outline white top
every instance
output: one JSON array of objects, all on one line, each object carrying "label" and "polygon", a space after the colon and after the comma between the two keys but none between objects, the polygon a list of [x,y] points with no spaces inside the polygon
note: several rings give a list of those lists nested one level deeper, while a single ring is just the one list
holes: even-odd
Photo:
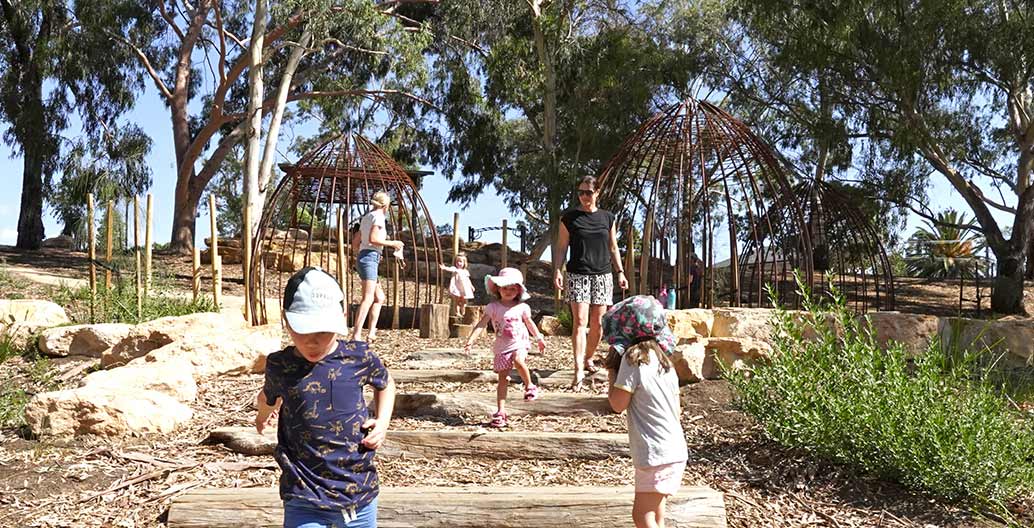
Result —
[{"label": "white top", "polygon": [[681,412],[679,396],[678,378],[673,367],[666,372],[662,370],[658,361],[651,353],[650,362],[644,365],[631,365],[623,356],[614,383],[615,388],[630,392],[632,396],[627,412],[627,420],[631,455],[634,466],[641,468],[686,461],[688,457],[688,448],[680,421]]},{"label": "white top", "polygon": [[386,222],[384,209],[374,209],[362,217],[360,225],[361,242],[360,247],[360,251],[370,249],[374,249],[380,252],[383,252],[383,246],[374,245],[370,243],[370,235],[373,227],[376,226],[386,229]]}]

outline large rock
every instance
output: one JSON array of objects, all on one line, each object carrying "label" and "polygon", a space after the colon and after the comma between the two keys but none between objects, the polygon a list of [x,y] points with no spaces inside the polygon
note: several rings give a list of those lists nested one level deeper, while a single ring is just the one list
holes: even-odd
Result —
[{"label": "large rock", "polygon": [[714,312],[709,309],[685,309],[683,310],[670,310],[666,312],[669,327],[676,337],[683,338],[687,338],[696,336],[707,337],[711,335],[712,331],[712,326],[715,319]]},{"label": "large rock", "polygon": [[38,394],[28,403],[25,413],[26,422],[33,434],[43,436],[63,436],[89,434],[104,436],[123,436],[133,433],[169,433],[192,418],[192,410],[172,397],[159,392],[134,388],[117,389],[83,387],[79,388]]},{"label": "large rock", "polygon": [[266,358],[269,354],[282,348],[282,331],[279,324],[270,324],[259,327],[230,329],[219,332],[193,335],[171,343],[130,362],[129,366],[138,366],[164,364],[174,365],[183,360],[191,366],[195,380],[217,375],[233,375],[264,372]]},{"label": "large rock", "polygon": [[673,363],[681,385],[696,383],[705,379],[713,379],[714,373],[713,360],[709,370],[705,368],[707,354],[703,342],[678,345],[670,357]]},{"label": "large rock", "polygon": [[714,310],[714,318],[710,336],[718,337],[751,338],[771,343],[772,333],[771,321],[775,311],[767,308],[719,308]]},{"label": "large rock", "polygon": [[103,323],[105,324],[61,326],[46,330],[39,336],[38,347],[42,354],[52,357],[82,356],[99,358],[104,352],[127,338],[133,330],[133,325],[119,323]]},{"label": "large rock", "polygon": [[480,290],[484,289],[484,280],[485,276],[492,274],[496,272],[496,267],[485,264],[468,263],[468,270],[470,273],[471,280],[475,287],[475,290]]},{"label": "large rock", "polygon": [[205,312],[179,316],[165,317],[146,322],[135,326],[127,337],[102,354],[101,359],[101,367],[106,368],[125,364],[134,359],[140,357],[176,341],[204,336],[226,336],[236,330],[242,329],[246,323],[241,315],[210,312]]},{"label": "large rock", "polygon": [[546,315],[541,318],[539,325],[542,334],[546,336],[571,336],[571,330],[562,325],[558,317]]},{"label": "large rock", "polygon": [[[242,249],[238,247],[225,247],[220,244],[218,251],[224,265],[239,264],[242,262]],[[200,258],[201,264],[207,265],[211,265],[211,248],[206,248],[200,252]]]},{"label": "large rock", "polygon": [[960,318],[942,318],[939,332],[941,343],[963,350],[986,349],[991,353],[1003,355],[1000,365],[1013,368],[1030,367],[1034,362],[1034,320],[1020,319],[989,321]]},{"label": "large rock", "polygon": [[74,248],[75,244],[74,240],[71,236],[65,235],[58,235],[58,236],[45,239],[41,242],[41,247],[46,248],[67,249],[69,250]]},{"label": "large rock", "polygon": [[881,346],[886,347],[892,342],[900,343],[911,356],[919,355],[926,350],[932,340],[939,334],[940,318],[932,315],[903,313],[897,312],[874,312],[866,315],[871,325],[875,338]]},{"label": "large rock", "polygon": [[83,380],[82,387],[102,391],[153,391],[163,393],[183,403],[189,403],[196,400],[198,387],[194,377],[195,367],[186,359],[178,359],[160,363],[152,363],[132,364],[109,370],[101,370],[88,374]]},{"label": "large rock", "polygon": [[0,335],[6,336],[12,340],[12,344],[19,348],[25,348],[35,334],[44,329],[67,324],[71,322],[67,315],[62,307],[50,301],[30,299],[1,299],[0,304]]},{"label": "large rock", "polygon": [[772,349],[768,343],[760,340],[747,337],[741,338],[719,337],[710,337],[703,345],[706,350],[707,357],[703,366],[704,376],[708,379],[716,379],[720,377],[723,368],[733,370],[746,369],[756,362],[765,360],[771,357]]}]

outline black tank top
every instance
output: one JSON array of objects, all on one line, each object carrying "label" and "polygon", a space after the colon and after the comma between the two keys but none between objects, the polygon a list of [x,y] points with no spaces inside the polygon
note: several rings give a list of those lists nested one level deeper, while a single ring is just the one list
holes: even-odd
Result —
[{"label": "black tank top", "polygon": [[569,234],[570,258],[567,265],[567,271],[577,274],[586,275],[599,275],[612,273],[612,265],[609,245],[611,231],[614,224],[614,216],[611,212],[600,209],[592,213],[573,208],[564,213],[561,219]]}]

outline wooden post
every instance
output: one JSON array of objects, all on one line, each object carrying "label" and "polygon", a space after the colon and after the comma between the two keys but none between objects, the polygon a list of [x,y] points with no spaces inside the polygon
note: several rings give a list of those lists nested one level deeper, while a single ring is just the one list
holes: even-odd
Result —
[{"label": "wooden post", "polygon": [[88,198],[88,254],[90,270],[90,277],[89,281],[91,294],[90,303],[90,315],[91,323],[95,322],[95,315],[94,313],[97,281],[96,258],[95,219],[94,197],[92,193],[88,193]]},{"label": "wooden post", "polygon": [[400,320],[399,291],[400,282],[399,279],[399,260],[392,257],[393,267],[393,277],[392,298],[393,306],[392,329],[398,329]]},{"label": "wooden post", "polygon": [[135,270],[135,280],[137,311],[137,315],[138,321],[142,316],[142,276],[141,274],[142,260],[140,252],[140,226],[139,203],[139,197],[134,194],[133,201],[133,239]]},{"label": "wooden post", "polygon": [[144,296],[145,302],[151,288],[152,282],[152,257],[153,235],[153,194],[147,193],[145,220],[144,275]]},{"label": "wooden post", "polygon": [[220,261],[218,249],[217,213],[215,205],[215,195],[209,194],[210,218],[210,226],[211,230],[210,239],[210,246],[211,264],[213,287],[213,300],[218,308],[221,301],[221,276]]},{"label": "wooden post", "polygon": [[452,249],[453,259],[455,262],[455,258],[459,251],[459,212],[454,212],[453,223],[453,230]]},{"label": "wooden post", "polygon": [[251,313],[250,290],[250,279],[252,236],[250,222],[250,208],[245,204],[243,212],[242,240],[243,250],[242,260],[244,288],[244,317],[248,325],[252,323]]},{"label": "wooden post", "polygon": [[424,338],[441,339],[448,338],[450,334],[449,316],[451,312],[450,305],[427,303],[420,306],[419,321],[419,337]]},{"label": "wooden post", "polygon": [[625,273],[629,288],[629,295],[633,294],[636,290],[635,279],[636,274],[634,267],[634,225],[630,217],[626,237],[626,252],[624,266]]},{"label": "wooden post", "polygon": [[114,203],[110,199],[107,204],[106,217],[106,261],[108,265],[105,274],[105,281],[106,289],[111,289],[112,285],[112,273],[111,268],[113,260],[113,225]]},{"label": "wooden post", "polygon": [[194,302],[198,301],[200,295],[202,270],[201,269],[200,248],[198,244],[193,244],[192,275],[193,298]]},{"label": "wooden post", "polygon": [[503,268],[508,267],[508,235],[507,220],[503,218],[502,223],[502,237],[501,260],[501,267]]},{"label": "wooden post", "polygon": [[345,272],[346,266],[345,259],[346,257],[345,246],[351,242],[346,240],[343,209],[339,206],[337,212],[337,265],[336,267],[337,279],[343,295],[344,301],[344,309],[346,320],[348,319],[348,308],[349,303],[347,286],[345,280]]},{"label": "wooden post", "polygon": [[637,293],[641,295],[645,295],[649,294],[648,271],[648,267],[652,253],[654,212],[652,206],[647,212],[641,244],[640,275],[639,289]]}]

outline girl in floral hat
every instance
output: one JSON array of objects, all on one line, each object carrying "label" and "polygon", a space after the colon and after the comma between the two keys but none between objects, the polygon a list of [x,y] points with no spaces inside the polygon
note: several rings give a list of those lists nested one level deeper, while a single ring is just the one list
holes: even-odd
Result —
[{"label": "girl in floral hat", "polygon": [[635,470],[635,495],[632,514],[635,527],[664,526],[664,510],[667,497],[675,494],[680,486],[688,455],[688,450],[680,420],[681,414],[677,376],[669,356],[674,351],[675,339],[667,325],[663,308],[655,298],[641,295],[629,298],[613,306],[602,318],[604,336],[612,346],[606,361],[611,386],[607,395],[614,412],[628,411],[627,418],[630,449]]},{"label": "girl in floral hat", "polygon": [[532,320],[530,308],[524,301],[530,298],[523,283],[523,274],[515,268],[503,268],[498,275],[485,277],[486,290],[497,299],[488,305],[483,316],[468,338],[464,347],[467,352],[491,320],[496,337],[493,347],[494,357],[494,371],[498,374],[497,393],[497,412],[492,415],[490,426],[500,428],[508,426],[505,404],[511,368],[516,368],[525,386],[524,400],[535,400],[539,395],[539,388],[532,384],[526,361],[533,337],[537,341],[540,352],[545,350],[544,339]]}]

